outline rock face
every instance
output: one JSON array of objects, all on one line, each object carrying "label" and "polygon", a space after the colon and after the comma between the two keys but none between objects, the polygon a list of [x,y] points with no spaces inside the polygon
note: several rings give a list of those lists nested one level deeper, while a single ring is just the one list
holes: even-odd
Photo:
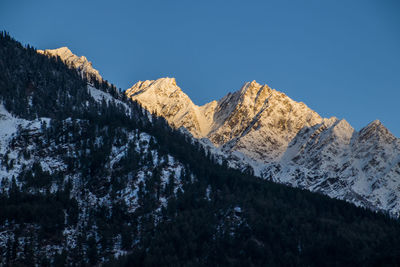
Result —
[{"label": "rock face", "polygon": [[260,85],[254,81],[246,84],[238,91],[228,95],[218,102],[218,106],[214,118],[215,120],[213,129],[207,136],[215,145],[229,147],[230,150],[238,151],[260,162],[266,163],[279,161],[286,149],[289,143],[295,136],[300,129],[314,125],[322,121],[321,117],[302,103],[298,103],[292,100],[284,94],[270,88],[266,85]]},{"label": "rock face", "polygon": [[400,140],[394,136],[378,121],[373,122],[358,132],[351,127],[347,121],[334,118],[322,118],[303,103],[294,101],[284,94],[254,81],[245,83],[240,90],[229,94],[218,101],[213,101],[202,106],[195,105],[190,99],[177,85],[174,78],[164,78],[154,81],[139,82],[125,92],[128,97],[136,101],[151,112],[163,117],[175,128],[185,127],[196,138],[203,139],[204,144],[217,155],[227,160],[232,167],[244,169],[251,167],[256,175],[278,182],[319,192],[335,198],[343,199],[371,209],[388,211],[395,216],[400,215]]}]

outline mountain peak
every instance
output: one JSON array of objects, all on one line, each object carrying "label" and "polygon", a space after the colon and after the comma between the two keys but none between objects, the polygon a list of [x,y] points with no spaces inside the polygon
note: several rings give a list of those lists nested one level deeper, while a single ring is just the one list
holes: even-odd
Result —
[{"label": "mountain peak", "polygon": [[257,80],[252,80],[254,81],[244,83],[247,84],[251,87],[260,87],[261,85],[257,82],[255,81]]},{"label": "mountain peak", "polygon": [[215,107],[217,103],[210,103],[200,107],[194,104],[191,99],[177,86],[175,78],[166,77],[154,80],[139,81],[130,88],[125,91],[125,95],[138,103],[151,112],[164,117],[173,127],[177,128],[184,127],[192,133],[197,138],[203,137],[208,133],[211,126],[211,122],[212,111]]},{"label": "mountain peak", "polygon": [[258,90],[262,87],[263,87],[262,85],[258,83],[254,80],[250,82],[245,82],[240,90],[241,93],[244,94],[248,93],[249,92],[258,92]]},{"label": "mountain peak", "polygon": [[54,49],[37,50],[38,53],[54,56],[58,56],[64,61],[71,58],[71,57],[78,58],[77,56],[73,54],[71,50],[67,47],[62,47]]},{"label": "mountain peak", "polygon": [[135,95],[146,92],[147,90],[149,94],[151,90],[154,94],[158,95],[165,94],[169,95],[175,92],[182,92],[183,95],[183,93],[176,83],[176,79],[174,78],[164,77],[166,78],[160,78],[156,80],[151,80],[139,81],[136,83],[130,88],[126,90],[125,94],[129,97],[135,96]]},{"label": "mountain peak", "polygon": [[272,89],[267,85],[261,85],[254,80],[251,82],[247,82],[242,86],[240,90],[232,94],[233,95],[227,95],[228,99],[231,96],[234,98],[228,101],[232,101],[240,103],[240,105],[244,105],[250,107],[254,107],[254,109],[258,109],[265,104],[266,99],[270,97],[272,93]]},{"label": "mountain peak", "polygon": [[384,126],[380,120],[378,119],[377,119],[373,121],[368,125],[380,127],[384,127]]},{"label": "mountain peak", "polygon": [[96,69],[94,69],[91,62],[87,60],[88,59],[84,56],[79,57],[72,52],[68,47],[62,47],[55,49],[37,50],[37,52],[44,55],[56,57],[58,56],[64,62],[71,67],[72,67],[78,70],[82,76],[86,76],[88,79],[92,76],[94,76],[99,81],[103,80],[99,73]]},{"label": "mountain peak", "polygon": [[170,88],[177,89],[181,90],[178,86],[175,78],[165,77],[164,78],[160,78],[154,81],[151,82],[154,83],[154,86],[160,89],[167,90],[172,89]]},{"label": "mountain peak", "polygon": [[370,123],[365,127],[361,130],[373,130],[384,131],[388,131],[386,127],[384,126],[380,120],[377,119],[375,120]]},{"label": "mountain peak", "polygon": [[54,53],[61,54],[73,54],[71,50],[67,47],[59,47],[61,48],[53,49],[47,49],[46,51],[50,52],[53,51]]},{"label": "mountain peak", "polygon": [[384,140],[388,143],[390,143],[397,139],[382,123],[380,120],[374,120],[365,127],[364,128],[360,130],[360,139],[363,140],[374,138],[376,138]]},{"label": "mountain peak", "polygon": [[[52,49],[53,51],[57,51],[62,52],[70,53],[72,54],[71,50],[67,47],[65,46],[66,47],[61,47],[56,49]],[[48,51],[51,51],[49,48]]]}]

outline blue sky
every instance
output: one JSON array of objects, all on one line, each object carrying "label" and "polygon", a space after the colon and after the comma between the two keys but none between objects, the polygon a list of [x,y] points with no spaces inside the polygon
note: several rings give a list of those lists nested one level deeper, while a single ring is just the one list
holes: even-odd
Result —
[{"label": "blue sky", "polygon": [[25,44],[29,43],[39,49],[67,46],[77,55],[85,55],[100,72],[103,77],[122,89],[126,89],[139,80],[154,79],[167,76],[176,78],[178,84],[192,99],[196,104],[203,104],[240,88],[244,82],[254,80],[268,85],[285,93],[296,101],[302,101],[324,117],[334,116],[346,119],[358,130],[375,119],[380,119],[396,136],[400,136],[400,2],[395,0],[325,1],[221,1],[217,0],[187,1],[58,1],[2,0],[0,4],[0,27]]}]

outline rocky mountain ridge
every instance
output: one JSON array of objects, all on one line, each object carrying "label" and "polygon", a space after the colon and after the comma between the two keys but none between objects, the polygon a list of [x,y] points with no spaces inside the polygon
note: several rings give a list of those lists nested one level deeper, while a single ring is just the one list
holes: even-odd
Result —
[{"label": "rocky mountain ridge", "polygon": [[[214,101],[200,107],[196,106],[180,89],[173,78],[162,78],[158,80],[141,82],[140,87],[136,84],[125,92],[127,96],[139,103],[150,111],[164,117],[174,127],[185,127],[196,138],[206,138],[216,147],[220,154],[224,154],[232,167],[244,169],[250,165],[256,175],[278,182],[315,191],[373,209],[387,210],[396,217],[400,214],[400,141],[378,121],[373,122],[357,133],[345,119],[340,120],[334,117],[327,119],[320,116],[303,103],[294,101],[284,94],[265,85],[261,85],[254,81],[245,83],[240,90],[230,93],[218,101]],[[160,92],[166,93],[160,102],[159,96]],[[198,113],[205,109],[207,113]],[[178,94],[183,97],[175,98]]]}]

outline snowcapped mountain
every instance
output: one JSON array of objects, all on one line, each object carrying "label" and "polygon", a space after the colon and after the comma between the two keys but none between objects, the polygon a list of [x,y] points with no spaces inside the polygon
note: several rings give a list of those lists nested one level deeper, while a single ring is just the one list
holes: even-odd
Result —
[{"label": "snowcapped mountain", "polygon": [[374,121],[359,132],[355,131],[347,121],[334,118],[324,119],[304,104],[294,101],[284,94],[254,81],[245,83],[240,90],[230,93],[218,101],[214,101],[202,106],[196,106],[178,86],[174,78],[162,78],[155,81],[139,82],[125,92],[127,96],[136,101],[151,112],[164,117],[174,128],[184,127],[196,138],[200,138],[205,145],[217,155],[228,160],[231,167],[243,169],[250,165],[256,175],[281,183],[322,193],[334,198],[342,199],[372,209],[386,210],[397,217],[400,213],[400,140],[394,136],[378,121]]},{"label": "snowcapped mountain", "polygon": [[171,125],[178,128],[183,126],[189,130],[195,138],[208,138],[215,146],[227,148],[232,151],[239,151],[258,161],[267,163],[279,161],[289,143],[300,129],[322,122],[322,118],[304,104],[295,102],[284,94],[270,88],[266,85],[262,86],[254,81],[246,84],[238,91],[232,94],[230,93],[219,101],[213,101],[202,106],[196,106],[190,99],[176,84],[175,79],[171,78],[162,78],[155,81],[149,81],[139,82],[125,92],[128,97],[139,102],[144,107],[155,114],[165,117]]},{"label": "snowcapped mountain", "polygon": [[[323,118],[303,103],[294,101],[283,93],[254,81],[245,83],[238,91],[228,94],[218,101],[213,101],[201,106],[195,105],[177,84],[175,78],[162,78],[155,80],[139,81],[124,92],[127,97],[138,102],[144,108],[154,114],[165,118],[172,127],[185,128],[217,157],[221,160],[228,160],[229,166],[243,170],[252,169],[255,175],[277,182],[322,193],[334,198],[342,199],[375,210],[385,210],[396,216],[400,216],[400,141],[378,121],[374,121],[359,132],[355,131],[347,121],[334,118]],[[52,56],[58,56],[70,66],[78,69],[82,76],[91,77],[102,80],[100,74],[84,56],[78,57],[65,47],[37,52]],[[101,91],[91,89],[93,94],[105,94]]]}]

